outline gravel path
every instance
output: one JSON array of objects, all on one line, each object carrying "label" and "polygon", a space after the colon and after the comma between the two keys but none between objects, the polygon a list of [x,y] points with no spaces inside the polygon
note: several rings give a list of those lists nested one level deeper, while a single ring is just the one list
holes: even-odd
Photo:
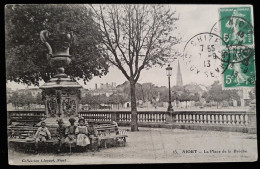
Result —
[{"label": "gravel path", "polygon": [[[255,134],[250,134],[234,132],[201,131],[195,130],[170,129],[158,128],[143,128],[139,127],[140,132],[128,132],[127,144],[126,147],[113,147],[106,149],[102,149],[98,152],[73,153],[72,155],[65,153],[57,155],[55,154],[42,154],[36,155],[30,154],[26,154],[19,152],[9,152],[9,164],[28,165],[34,165],[83,164],[90,164],[131,163],[167,163],[190,162],[199,162],[242,161],[253,161],[257,160],[257,140]],[[120,127],[123,129],[129,129],[127,128]]]}]

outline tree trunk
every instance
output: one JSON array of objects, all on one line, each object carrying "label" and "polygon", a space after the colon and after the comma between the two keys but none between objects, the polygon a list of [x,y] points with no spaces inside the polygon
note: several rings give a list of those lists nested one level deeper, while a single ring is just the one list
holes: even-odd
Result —
[{"label": "tree trunk", "polygon": [[137,118],[137,114],[136,99],[135,87],[136,83],[135,83],[133,78],[132,78],[128,81],[130,81],[130,87],[131,103],[131,131],[138,131]]}]

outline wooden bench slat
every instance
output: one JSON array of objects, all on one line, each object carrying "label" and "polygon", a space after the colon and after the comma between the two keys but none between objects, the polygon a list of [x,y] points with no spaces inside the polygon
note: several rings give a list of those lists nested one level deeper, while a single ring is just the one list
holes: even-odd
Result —
[{"label": "wooden bench slat", "polygon": [[[105,123],[101,124],[100,123],[96,125],[95,124],[93,128],[97,131],[98,135],[98,136],[91,137],[92,139],[97,138],[98,138],[101,140],[107,140],[111,139],[122,138],[124,139],[124,146],[125,144],[125,138],[129,136],[126,135],[126,132],[122,132],[122,130],[119,130],[117,125],[109,123],[110,124]],[[30,144],[35,142],[33,141],[29,141],[24,138],[27,136],[29,136],[33,134],[37,131],[38,127],[22,126],[8,126],[8,130],[9,132],[13,130],[15,134],[16,135],[25,137],[22,139],[11,140],[10,142],[15,143],[26,144]],[[47,140],[47,143],[54,143],[54,140],[57,135],[56,132],[56,127],[48,127],[52,137],[52,140]],[[105,142],[105,149],[106,147],[106,141]]]},{"label": "wooden bench slat", "polygon": [[104,139],[118,138],[119,138],[122,137],[120,138],[125,137],[129,137],[126,135],[112,135],[110,136],[98,136],[99,138]]}]

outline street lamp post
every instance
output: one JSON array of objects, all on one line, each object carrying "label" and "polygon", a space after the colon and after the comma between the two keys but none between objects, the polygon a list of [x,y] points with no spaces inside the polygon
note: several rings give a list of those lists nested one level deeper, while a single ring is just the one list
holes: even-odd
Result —
[{"label": "street lamp post", "polygon": [[170,63],[166,69],[166,75],[168,76],[169,90],[169,96],[168,107],[167,111],[169,112],[173,112],[173,110],[171,102],[171,96],[170,81],[170,77],[172,74],[172,67],[170,67]]}]

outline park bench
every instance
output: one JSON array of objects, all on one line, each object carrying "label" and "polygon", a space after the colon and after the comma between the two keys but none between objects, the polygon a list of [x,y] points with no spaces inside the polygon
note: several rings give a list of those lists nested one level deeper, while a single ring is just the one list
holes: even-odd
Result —
[{"label": "park bench", "polygon": [[[38,128],[39,127],[27,126],[9,126],[8,129],[9,142],[10,146],[16,150],[25,150],[26,152],[30,152],[34,150],[35,150],[35,141],[33,138]],[[56,127],[48,127],[49,132],[50,130],[51,135],[51,139],[46,140],[46,142],[44,143],[39,143],[39,149],[43,149],[45,151],[52,151],[57,149],[57,147],[55,147],[55,144],[57,140]],[[72,149],[76,147],[76,144],[71,144],[70,146],[66,146],[67,148],[72,148]],[[70,150],[71,153],[71,149]]]},{"label": "park bench", "polygon": [[97,138],[100,140],[101,144],[104,143],[104,147],[107,148],[107,143],[111,141],[115,141],[113,142],[118,145],[122,143],[124,147],[126,143],[126,137],[129,137],[126,134],[126,130],[119,130],[117,124],[113,122],[95,122],[95,127],[94,127],[97,133]]},{"label": "park bench", "polygon": [[[111,141],[115,141],[113,143],[117,144],[118,145],[123,144],[123,146],[125,146],[126,140],[127,135],[125,130],[119,130],[117,124],[113,123],[105,122],[107,123],[94,123],[94,128],[96,132],[97,133],[90,133],[91,144],[95,144],[99,147],[103,145],[106,149],[107,147],[107,143]],[[38,128],[39,127],[27,126],[22,125],[20,126],[8,126],[8,130],[9,142],[12,148],[13,146],[15,150],[21,149],[29,151],[32,151],[34,148],[34,141],[32,138],[36,132]],[[49,130],[51,134],[52,138],[46,141],[46,143],[42,145],[47,146],[46,152],[48,149],[53,150],[55,149],[54,145],[55,141],[57,138],[56,132],[56,128],[54,127],[48,127]],[[75,146],[77,145],[74,144],[70,145],[72,148],[77,147]],[[99,142],[95,142],[95,140],[99,140]]]},{"label": "park bench", "polygon": [[[8,133],[9,139],[8,139],[10,146],[11,147],[12,147],[16,150],[24,150],[28,152],[33,151],[35,147],[35,142],[33,138],[33,137],[36,132],[38,128],[38,127],[29,126],[25,126],[21,125],[22,126],[8,126]],[[56,132],[56,128],[48,128],[51,134],[52,138],[47,140],[45,144],[40,144],[39,145],[40,148],[44,145],[43,149],[47,150],[45,151],[53,150],[55,141],[57,137]]]}]

